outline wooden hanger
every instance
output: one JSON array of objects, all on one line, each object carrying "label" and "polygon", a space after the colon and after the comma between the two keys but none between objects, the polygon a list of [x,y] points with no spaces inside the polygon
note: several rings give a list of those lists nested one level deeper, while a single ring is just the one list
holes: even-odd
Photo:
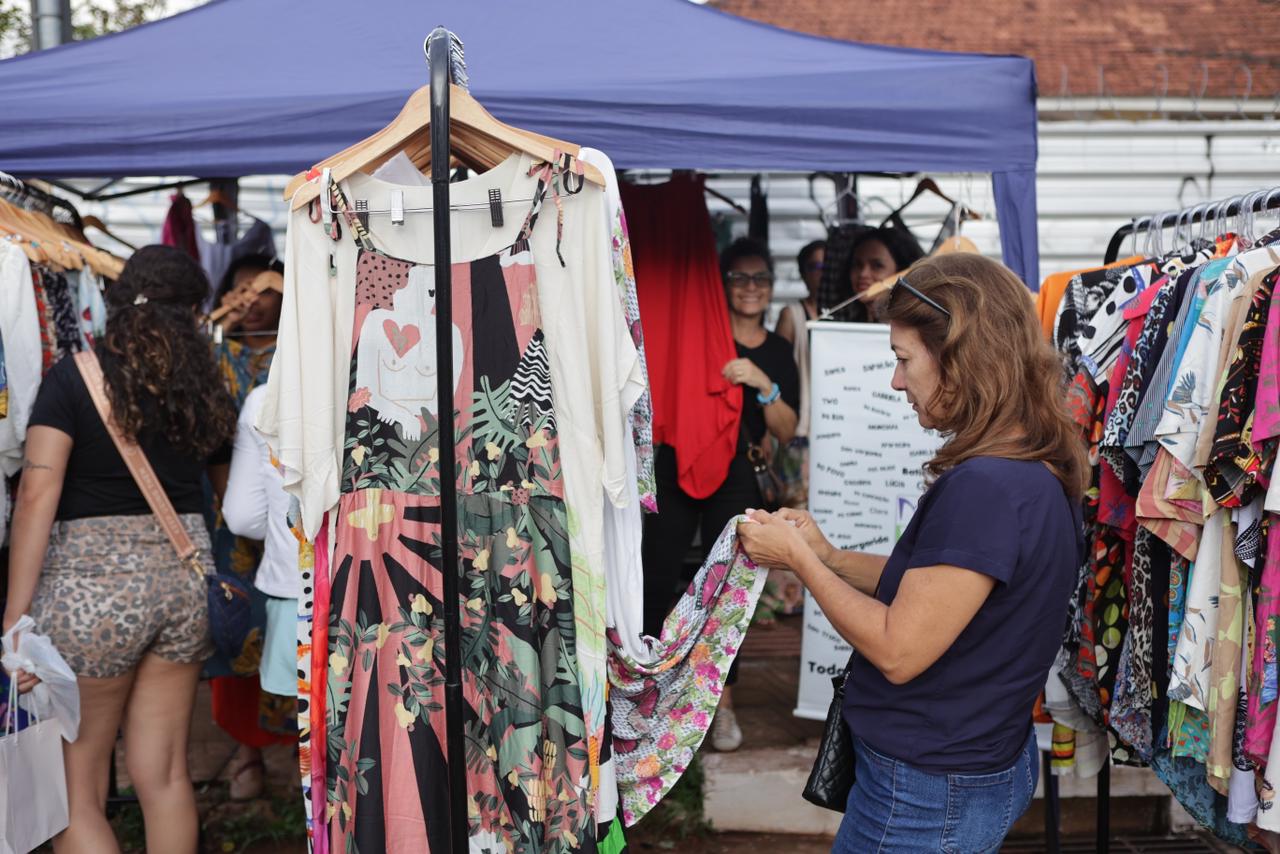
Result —
[{"label": "wooden hanger", "polygon": [[[195,203],[191,206],[193,211],[211,204],[219,204],[233,210],[236,208],[228,199],[220,188],[211,188],[206,198],[199,202]],[[184,196],[180,188],[174,196]]]},{"label": "wooden hanger", "polygon": [[247,311],[262,293],[272,289],[282,294],[284,289],[283,277],[278,271],[268,270],[260,273],[250,281],[227,294],[222,300],[220,305],[209,314],[208,322],[215,324],[232,311]]},{"label": "wooden hanger", "polygon": [[73,226],[57,222],[43,214],[21,208],[0,199],[0,230],[20,238],[20,244],[31,262],[51,264],[65,270],[78,270],[86,266],[100,275],[109,278],[117,278],[123,268],[122,260],[93,246],[82,239]]},{"label": "wooden hanger", "polygon": [[111,239],[133,251],[137,250],[136,246],[121,238],[108,229],[102,221],[97,216],[89,215],[82,218],[84,228],[94,228],[111,238]]},{"label": "wooden hanger", "polygon": [[33,212],[13,205],[7,205],[5,212],[7,222],[13,226],[14,230],[28,240],[37,242],[39,247],[52,263],[64,269],[81,269],[84,264],[83,258],[69,248],[66,236],[56,231],[51,220]]},{"label": "wooden hanger", "polygon": [[935,256],[958,252],[978,253],[979,250],[975,242],[966,237],[958,234],[946,239],[931,255]]},{"label": "wooden hanger", "polygon": [[[422,172],[430,165],[430,87],[421,87],[411,95],[396,118],[381,130],[320,163],[312,169],[294,176],[283,194],[296,211],[318,197],[320,190],[318,182],[307,179],[318,170],[329,168],[334,181],[342,181],[361,171],[372,171],[399,152],[404,151]],[[466,165],[483,170],[496,166],[514,152],[526,153],[541,161],[552,162],[556,151],[576,155],[578,147],[503,124],[493,117],[465,90],[450,84],[450,133],[452,152]],[[599,186],[606,184],[602,175],[593,165],[580,162],[586,179]]]}]

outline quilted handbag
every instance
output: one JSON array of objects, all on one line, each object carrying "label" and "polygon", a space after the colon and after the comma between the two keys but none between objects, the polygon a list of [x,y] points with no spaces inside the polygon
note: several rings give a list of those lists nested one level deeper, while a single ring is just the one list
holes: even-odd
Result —
[{"label": "quilted handbag", "polygon": [[843,716],[845,688],[850,669],[846,666],[844,673],[832,679],[834,691],[817,757],[802,794],[804,798],[815,805],[843,813],[855,779],[855,754],[852,735]]}]

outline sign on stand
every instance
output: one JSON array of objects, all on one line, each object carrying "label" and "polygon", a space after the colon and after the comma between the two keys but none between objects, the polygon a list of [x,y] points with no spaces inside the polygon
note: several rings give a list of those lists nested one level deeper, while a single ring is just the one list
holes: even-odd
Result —
[{"label": "sign on stand", "polygon": [[[942,443],[938,434],[921,428],[904,394],[890,387],[896,360],[890,348],[888,327],[881,324],[810,323],[810,438],[809,507],[821,528],[836,547],[888,556],[911,517],[924,487],[922,467]],[[850,646],[839,636],[811,596],[806,596],[797,717],[825,719],[832,695],[832,677],[841,673],[851,654]]]}]

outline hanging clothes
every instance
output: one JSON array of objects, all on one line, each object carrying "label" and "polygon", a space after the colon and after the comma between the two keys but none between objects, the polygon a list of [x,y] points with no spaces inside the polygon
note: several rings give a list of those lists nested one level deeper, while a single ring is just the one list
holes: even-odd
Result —
[{"label": "hanging clothes", "polygon": [[1122,259],[1099,268],[1091,268],[1051,274],[1044,279],[1036,296],[1036,311],[1046,336],[1052,338],[1059,307],[1070,281],[1075,277],[1095,270],[1119,267],[1128,267],[1138,264],[1142,259],[1141,255]]},{"label": "hanging clothes", "polygon": [[645,638],[641,652],[633,656],[613,629],[609,638],[615,649],[610,661],[614,729],[624,820],[628,827],[641,819],[662,799],[691,763],[709,729],[732,664],[739,651],[768,573],[756,567],[737,547],[736,529],[743,516],[737,516],[725,526],[689,587],[665,621],[659,638]]},{"label": "hanging clothes", "polygon": [[0,420],[0,478],[10,477],[20,469],[28,419],[42,376],[41,330],[30,263],[19,246],[7,241],[0,241],[0,337],[4,345],[4,370],[6,381],[7,412]]},{"label": "hanging clothes", "polygon": [[[236,574],[250,590],[253,626],[239,655],[228,657],[218,654],[205,664],[204,674],[211,679],[212,709],[215,723],[240,744],[257,748],[292,742],[296,737],[296,700],[294,695],[282,696],[261,691],[258,674],[262,657],[267,619],[267,595],[255,587],[255,574],[264,554],[262,541],[237,536],[227,527],[220,512],[207,515],[211,530],[212,555],[218,571]],[[215,345],[215,357],[224,381],[240,409],[251,390],[266,382],[274,350],[273,346],[256,351],[239,341],[227,339]]]},{"label": "hanging clothes", "polygon": [[180,190],[170,196],[171,203],[163,223],[160,242],[165,245],[176,247],[198,262],[201,256],[197,241],[198,234],[193,215],[193,208],[189,200]]},{"label": "hanging clothes", "polygon": [[[624,637],[637,639],[642,628],[644,579],[641,552],[644,512],[657,512],[657,486],[654,470],[653,409],[628,225],[622,205],[617,175],[610,160],[603,152],[584,147],[579,153],[579,159],[598,168],[605,179],[607,225],[611,239],[614,280],[635,349],[644,389],[625,416],[630,426],[635,453],[626,457],[627,469],[625,503],[613,503],[605,493],[601,496],[604,509],[602,560],[606,602],[606,627]],[[595,808],[600,840],[621,835],[610,827],[619,817],[619,797],[616,766],[612,744],[614,736],[606,705],[606,720],[599,742],[590,746],[599,766]],[[583,667],[583,683],[589,686],[595,675]],[[584,531],[570,543],[573,553],[582,553],[578,538]]]},{"label": "hanging clothes", "polygon": [[1276,582],[1280,559],[1263,493],[1272,482],[1277,441],[1266,405],[1275,383],[1266,376],[1280,265],[1280,253],[1270,247],[1280,231],[1254,244],[1230,235],[1166,257],[1075,274],[1068,280],[1054,322],[1054,339],[1069,374],[1073,413],[1090,448],[1095,482],[1086,499],[1085,530],[1093,555],[1081,575],[1057,671],[1065,693],[1050,680],[1045,707],[1055,721],[1055,743],[1073,751],[1097,725],[1107,728],[1114,762],[1149,764],[1195,818],[1229,842],[1244,842],[1246,822],[1280,827],[1272,806],[1280,765],[1273,764],[1276,722]]},{"label": "hanging clothes", "polygon": [[752,175],[749,194],[748,236],[764,247],[769,248],[769,221],[768,198],[761,175]]},{"label": "hanging clothes", "polygon": [[107,312],[103,296],[105,285],[101,278],[87,266],[78,272],[78,303],[80,327],[83,347],[91,349],[95,343],[105,332]]},{"label": "hanging clothes", "polygon": [[669,445],[675,450],[680,487],[695,498],[710,496],[723,482],[736,451],[743,392],[720,375],[724,365],[736,357],[725,296],[703,196],[701,178],[678,177],[665,184],[643,186],[621,185],[621,199],[627,212],[640,307],[644,319],[654,411],[653,438],[656,445]]},{"label": "hanging clothes", "polygon": [[78,316],[79,313],[66,274],[47,267],[40,267],[41,287],[52,315],[54,344],[56,350],[55,361],[80,351],[84,344]]},{"label": "hanging clothes", "polygon": [[[581,694],[573,661],[572,578],[550,370],[537,303],[537,282],[528,242],[542,204],[545,184],[511,248],[454,267],[453,384],[463,406],[458,418],[459,528],[464,570],[464,672],[470,679],[468,786],[477,815],[471,845],[572,850],[592,828]],[[430,376],[435,363],[432,270],[379,252],[360,230],[352,228],[361,243],[347,425],[330,622],[330,689],[335,698],[326,730],[342,746],[325,776],[330,800],[341,812],[330,832],[331,849],[346,850],[350,839],[382,851],[390,840],[442,850],[448,826],[442,687],[442,578],[430,555],[439,534],[439,481],[434,400],[415,391],[421,384],[397,385],[394,370]],[[481,697],[503,698],[502,709]]]},{"label": "hanging clothes", "polygon": [[[605,711],[605,605],[603,584],[593,579],[603,568],[580,538],[582,528],[603,536],[603,493],[612,502],[624,501],[628,459],[636,460],[635,441],[622,414],[633,407],[643,388],[634,342],[629,334],[614,274],[604,194],[591,185],[572,198],[561,198],[530,236],[528,255],[508,252],[521,224],[519,215],[502,228],[463,228],[454,242],[455,255],[512,260],[511,274],[535,273],[536,285],[509,310],[506,323],[524,328],[539,318],[540,339],[547,361],[558,441],[574,451],[561,456],[563,500],[569,517],[580,524],[568,527],[570,589],[560,593],[558,614],[572,613],[570,627],[576,634],[576,662],[569,668],[581,698],[584,805],[590,802],[597,769],[591,766],[590,739],[603,739]],[[347,413],[351,392],[345,371],[338,383],[318,365],[351,364],[351,343],[323,337],[290,338],[289,329],[361,329],[370,311],[357,307],[357,258],[368,254],[348,238],[349,222],[340,220],[344,239],[336,244],[301,210],[292,216],[281,347],[272,371],[272,388],[259,423],[285,467],[288,485],[300,498],[304,530],[315,531],[339,484],[336,460],[344,460],[347,424],[329,417]],[[528,157],[516,156],[477,179],[456,184],[450,189],[456,203],[485,200],[488,189],[499,189],[506,200],[533,200],[541,178]],[[392,276],[409,275],[389,258],[419,257],[430,251],[430,218],[414,218],[401,229],[373,229]],[[338,613],[341,594],[335,577],[331,602],[324,601],[324,579],[316,578],[312,647],[335,649],[336,632],[322,639],[322,612]],[[334,301],[299,299],[297,282],[329,276],[331,259],[336,280],[351,285],[333,288]],[[375,199],[373,206],[386,206],[387,184],[357,175],[343,187],[349,199]],[[331,690],[337,673],[331,665],[317,680],[317,668],[311,668],[311,739],[317,739],[315,708],[324,709],[325,679]],[[403,187],[407,205],[430,207],[430,188]],[[542,786],[526,778],[518,791],[537,796]],[[282,411],[311,413],[307,420],[279,419]],[[540,395],[545,388],[537,383],[519,388]],[[545,221],[548,215],[562,220],[562,228]],[[481,354],[485,359],[501,355],[497,348]],[[473,461],[488,466],[488,449],[479,458]],[[591,682],[585,677],[597,667],[600,677]],[[594,829],[572,831],[584,840]],[[585,363],[598,367],[594,374],[580,369]],[[499,304],[485,297],[489,311]],[[300,402],[330,401],[317,407]],[[542,677],[528,673],[533,686]],[[312,759],[313,780],[319,756]],[[460,407],[470,399],[460,394]]]}]

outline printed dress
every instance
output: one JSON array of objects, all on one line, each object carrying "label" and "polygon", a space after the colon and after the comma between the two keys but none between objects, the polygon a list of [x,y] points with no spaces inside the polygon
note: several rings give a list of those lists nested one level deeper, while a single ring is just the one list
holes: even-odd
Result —
[{"label": "printed dress", "polygon": [[[454,388],[464,717],[470,849],[474,852],[555,852],[579,850],[594,834],[588,754],[577,665],[567,518],[547,352],[541,325],[529,235],[555,173],[544,165],[533,205],[515,244],[496,255],[452,266]],[[359,242],[347,423],[329,602],[325,778],[329,850],[346,854],[448,851],[448,795],[444,706],[444,666],[434,269],[378,252],[358,218],[348,215],[345,223]],[[335,186],[334,207],[349,210]]]}]

